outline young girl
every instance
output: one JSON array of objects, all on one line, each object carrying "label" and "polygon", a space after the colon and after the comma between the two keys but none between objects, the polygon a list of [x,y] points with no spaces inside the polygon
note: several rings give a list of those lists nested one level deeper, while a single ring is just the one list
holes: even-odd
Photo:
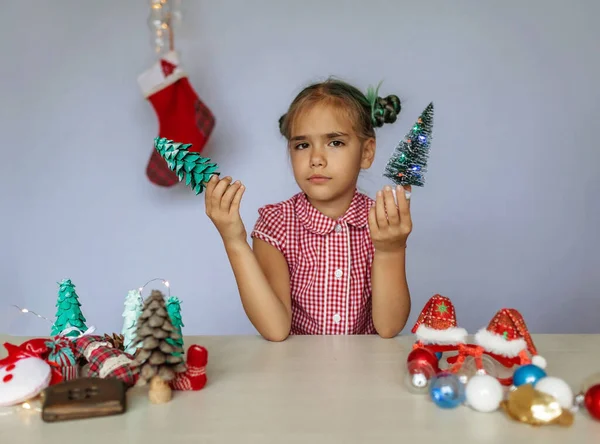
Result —
[{"label": "young girl", "polygon": [[263,337],[271,341],[283,341],[291,334],[376,334],[388,338],[396,336],[404,327],[410,312],[410,296],[405,273],[405,248],[412,226],[409,203],[402,187],[397,188],[397,205],[390,186],[378,191],[375,201],[357,191],[357,181],[360,171],[371,167],[376,151],[375,128],[394,121],[401,108],[399,99],[394,95],[370,101],[356,88],[340,81],[329,80],[307,87],[295,98],[288,111],[279,121],[281,133],[287,140],[294,176],[301,191],[286,201],[261,207],[251,237],[254,245],[249,245],[245,228],[238,212],[245,186],[229,177],[212,176],[206,190],[206,212],[220,233],[235,276],[244,309],[251,322]]}]

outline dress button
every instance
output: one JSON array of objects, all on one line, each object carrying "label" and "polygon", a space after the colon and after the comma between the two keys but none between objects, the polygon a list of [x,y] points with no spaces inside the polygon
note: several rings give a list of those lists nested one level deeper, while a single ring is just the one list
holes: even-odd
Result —
[{"label": "dress button", "polygon": [[341,232],[342,228],[341,225],[337,224],[336,224],[334,228],[334,231],[338,233]]},{"label": "dress button", "polygon": [[337,279],[338,277],[338,279],[342,277],[343,273],[344,272],[340,269],[336,269],[334,274]]},{"label": "dress button", "polygon": [[341,321],[341,317],[340,314],[337,313],[333,315],[333,322],[337,324]]}]

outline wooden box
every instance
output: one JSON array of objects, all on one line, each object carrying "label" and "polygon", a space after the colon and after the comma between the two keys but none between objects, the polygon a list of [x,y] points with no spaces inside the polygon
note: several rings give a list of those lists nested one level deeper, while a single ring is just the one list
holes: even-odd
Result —
[{"label": "wooden box", "polygon": [[126,392],[124,384],[120,380],[113,378],[104,379],[100,378],[81,378],[64,382],[46,388],[43,393],[42,416],[43,421],[49,422],[98,417],[120,414],[126,412]]}]

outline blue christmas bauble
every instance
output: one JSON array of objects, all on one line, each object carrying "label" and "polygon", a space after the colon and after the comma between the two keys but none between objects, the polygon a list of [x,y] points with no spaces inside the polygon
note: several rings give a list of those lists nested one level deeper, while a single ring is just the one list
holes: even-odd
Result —
[{"label": "blue christmas bauble", "polygon": [[529,365],[524,365],[516,369],[513,375],[513,385],[516,387],[526,384],[530,384],[534,385],[538,380],[548,375],[546,373],[542,368],[532,364],[527,364]]},{"label": "blue christmas bauble", "polygon": [[435,355],[438,360],[439,361],[442,357],[443,353],[441,352],[436,352]]},{"label": "blue christmas bauble", "polygon": [[465,385],[459,380],[457,376],[451,373],[440,373],[432,380],[429,393],[432,400],[438,407],[446,409],[456,408],[465,401]]}]

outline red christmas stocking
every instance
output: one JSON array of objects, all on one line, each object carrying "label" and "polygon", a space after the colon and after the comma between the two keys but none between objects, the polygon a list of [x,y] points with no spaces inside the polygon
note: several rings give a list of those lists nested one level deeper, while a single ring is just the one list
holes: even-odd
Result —
[{"label": "red christmas stocking", "polygon": [[[186,73],[179,66],[179,61],[176,52],[172,51],[164,56],[153,66],[138,77],[138,82],[145,97],[151,104],[156,113],[159,123],[158,136],[167,138],[177,142],[193,144],[189,151],[200,153],[204,147],[215,125],[214,115],[200,99],[191,85]],[[168,187],[174,185],[180,180],[168,167],[157,151],[153,149],[146,171],[149,180],[157,185]]]},{"label": "red christmas stocking", "polygon": [[173,390],[188,391],[196,391],[201,389],[205,386],[207,381],[206,372],[206,368],[208,357],[208,353],[205,347],[197,345],[191,345],[187,352],[186,362],[187,368],[186,372],[177,374],[175,379],[169,384]]}]

